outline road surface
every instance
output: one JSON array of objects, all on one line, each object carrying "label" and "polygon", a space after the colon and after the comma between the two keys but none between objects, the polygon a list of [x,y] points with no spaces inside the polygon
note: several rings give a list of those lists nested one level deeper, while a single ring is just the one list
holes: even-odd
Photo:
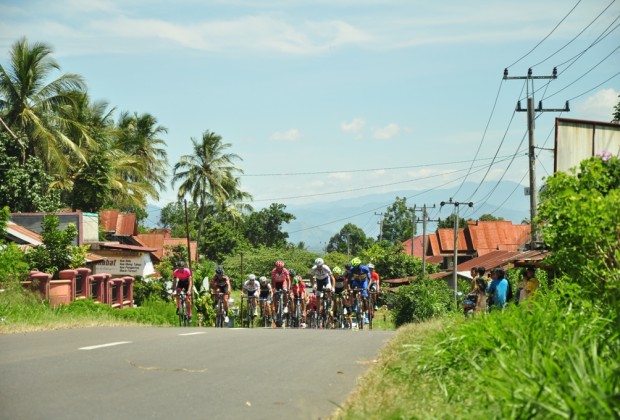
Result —
[{"label": "road surface", "polygon": [[354,331],[332,330],[174,328],[115,327],[64,330],[22,334],[0,335],[0,417],[8,419],[123,419],[127,418],[208,419],[319,419],[330,415],[355,387],[356,379],[372,364],[380,349],[394,335],[392,331]]}]

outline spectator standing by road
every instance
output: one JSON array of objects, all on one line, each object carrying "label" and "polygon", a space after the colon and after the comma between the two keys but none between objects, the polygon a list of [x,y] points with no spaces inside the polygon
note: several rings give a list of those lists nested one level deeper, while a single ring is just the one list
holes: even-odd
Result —
[{"label": "spectator standing by road", "polygon": [[486,293],[489,295],[492,295],[492,305],[491,309],[503,309],[507,302],[507,295],[509,284],[505,277],[505,271],[500,268],[496,268],[492,273],[491,278],[492,278],[491,282],[486,289]]}]

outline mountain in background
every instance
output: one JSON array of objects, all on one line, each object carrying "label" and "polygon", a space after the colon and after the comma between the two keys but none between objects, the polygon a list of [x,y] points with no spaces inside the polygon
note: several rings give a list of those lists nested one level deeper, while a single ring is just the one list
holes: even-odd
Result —
[{"label": "mountain in background", "polygon": [[[448,202],[451,198],[455,201],[464,201],[475,193],[472,200],[474,208],[460,207],[460,217],[476,219],[483,214],[489,214],[509,220],[516,224],[529,217],[529,196],[524,195],[524,187],[514,182],[506,181],[499,184],[495,182],[475,183],[464,183],[457,196],[453,196],[457,188],[422,190],[403,190],[386,193],[361,195],[354,198],[327,202],[323,201],[312,204],[294,205],[287,205],[286,210],[297,218],[289,224],[283,226],[283,230],[289,233],[289,241],[295,244],[303,242],[307,249],[322,253],[330,238],[337,233],[348,223],[352,223],[365,231],[367,235],[374,238],[378,237],[380,216],[374,214],[384,212],[395,201],[396,197],[406,197],[408,206],[416,205],[419,209],[426,203],[430,219],[444,219],[451,215],[454,206],[439,207],[442,201]],[[157,227],[162,209],[150,203],[147,207],[148,217],[145,227]],[[428,223],[427,232],[435,232],[437,223]],[[419,235],[422,231],[422,226],[418,223],[417,230]]]},{"label": "mountain in background", "polygon": [[[296,244],[302,241],[309,250],[322,252],[331,237],[337,233],[348,223],[352,223],[364,230],[369,237],[377,238],[379,234],[379,221],[381,216],[374,214],[384,212],[395,201],[396,197],[406,197],[408,206],[416,205],[419,209],[426,203],[430,219],[444,219],[452,214],[453,206],[446,206],[440,210],[440,202],[452,200],[461,202],[470,197],[479,186],[472,201],[474,208],[460,207],[459,217],[476,219],[483,214],[489,214],[509,220],[516,224],[529,217],[529,196],[524,195],[524,187],[514,182],[507,181],[499,184],[495,182],[486,182],[481,185],[474,183],[465,183],[455,198],[454,194],[458,188],[423,190],[403,190],[386,193],[359,196],[352,199],[301,205],[289,205],[285,210],[295,215],[296,219],[284,227],[284,231],[289,232],[289,241]],[[427,232],[435,231],[437,223],[428,223]],[[422,225],[418,223],[417,230],[419,235],[422,231]],[[475,200],[479,197],[480,201]]]}]

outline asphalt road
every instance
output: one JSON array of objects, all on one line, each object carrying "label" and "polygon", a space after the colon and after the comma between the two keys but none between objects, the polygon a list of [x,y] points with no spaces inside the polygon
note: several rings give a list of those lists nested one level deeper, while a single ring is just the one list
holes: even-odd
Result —
[{"label": "asphalt road", "polygon": [[134,418],[213,419],[316,419],[329,416],[355,387],[357,377],[366,370],[392,335],[392,331],[370,331],[254,329],[172,328],[117,327],[65,330],[22,334],[0,335],[0,419],[116,419]]}]

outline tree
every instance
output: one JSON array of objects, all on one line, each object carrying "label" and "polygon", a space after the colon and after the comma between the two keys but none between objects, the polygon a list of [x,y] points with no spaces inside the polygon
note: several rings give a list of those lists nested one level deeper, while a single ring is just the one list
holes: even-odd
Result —
[{"label": "tree", "polygon": [[[167,133],[167,128],[158,125],[157,118],[147,113],[141,115],[137,113],[131,114],[124,112],[120,116],[117,128],[119,134],[114,146],[124,151],[127,155],[135,158],[140,169],[139,177],[128,177],[133,181],[142,181],[155,186],[160,190],[166,190],[167,165],[167,153],[165,149],[166,142],[158,137],[162,134]],[[160,196],[156,188],[148,192],[152,199],[158,200]]]},{"label": "tree", "polygon": [[501,217],[496,217],[490,214],[484,214],[480,216],[478,220],[481,221],[502,221],[505,219]]},{"label": "tree", "polygon": [[58,210],[61,204],[59,191],[50,190],[49,186],[53,178],[47,174],[40,159],[33,156],[26,158],[26,162],[22,165],[17,158],[6,153],[6,145],[10,141],[5,133],[0,133],[0,206],[8,206],[12,212],[45,212]]},{"label": "tree", "polygon": [[[438,223],[437,228],[449,228],[453,229],[454,227],[455,214],[453,213],[445,219],[442,220]],[[467,223],[467,221],[463,218],[459,217],[458,220],[458,228],[462,228],[466,227]]]},{"label": "tree", "polygon": [[52,50],[47,44],[41,43],[30,44],[26,38],[22,38],[13,45],[10,55],[11,66],[6,68],[0,65],[0,115],[16,135],[18,157],[23,165],[27,157],[34,156],[40,158],[47,171],[63,175],[69,167],[72,157],[84,161],[85,158],[78,144],[65,134],[70,130],[78,130],[81,134],[81,139],[92,145],[93,143],[85,127],[73,120],[63,117],[62,109],[73,106],[75,97],[73,93],[85,91],[85,84],[81,76],[73,74],[65,74],[51,81],[47,80],[52,71],[61,69],[51,56]]},{"label": "tree", "polygon": [[285,247],[287,243],[288,233],[282,231],[282,223],[288,223],[296,218],[294,215],[285,211],[286,207],[284,204],[272,203],[269,208],[262,209],[258,212],[251,213],[245,220],[244,229],[245,235],[250,245],[256,247],[260,246],[275,247]]},{"label": "tree", "polygon": [[200,142],[192,138],[194,154],[181,156],[180,160],[174,165],[172,184],[180,182],[177,195],[180,200],[189,194],[192,201],[198,205],[199,210],[198,215],[199,221],[198,241],[204,230],[205,226],[204,221],[207,214],[207,205],[212,204],[218,209],[226,208],[235,199],[244,196],[238,188],[239,184],[235,174],[244,172],[233,164],[235,160],[242,160],[238,155],[225,152],[232,144],[222,142],[222,137],[206,130]]},{"label": "tree", "polygon": [[38,245],[30,250],[26,254],[26,259],[29,263],[30,269],[42,271],[55,275],[61,270],[83,266],[85,262],[86,247],[73,246],[72,242],[77,236],[77,228],[72,223],[63,230],[59,230],[59,220],[57,215],[48,215],[44,217],[42,233],[43,245]]},{"label": "tree", "polygon": [[415,232],[416,218],[414,209],[410,207],[407,207],[406,198],[397,197],[394,203],[388,207],[385,213],[382,228],[382,238],[393,243],[400,243],[408,239],[410,239]]},{"label": "tree", "polygon": [[620,284],[620,210],[620,160],[607,151],[597,156],[581,162],[579,172],[574,171],[570,174],[559,172],[548,178],[542,191],[537,223],[542,223],[541,230],[544,241],[552,249],[552,255],[548,258],[559,272],[567,275],[575,285],[580,285],[583,296],[590,296],[592,301],[606,300],[615,308],[619,308]]},{"label": "tree", "polygon": [[[620,101],[619,101],[614,108],[614,111],[612,117],[612,122],[615,123],[620,123]],[[619,97],[620,99],[620,94]]]},{"label": "tree", "polygon": [[330,238],[326,248],[328,253],[337,252],[351,256],[355,256],[365,249],[373,242],[371,238],[368,238],[363,230],[352,223],[348,223],[336,234]]}]

